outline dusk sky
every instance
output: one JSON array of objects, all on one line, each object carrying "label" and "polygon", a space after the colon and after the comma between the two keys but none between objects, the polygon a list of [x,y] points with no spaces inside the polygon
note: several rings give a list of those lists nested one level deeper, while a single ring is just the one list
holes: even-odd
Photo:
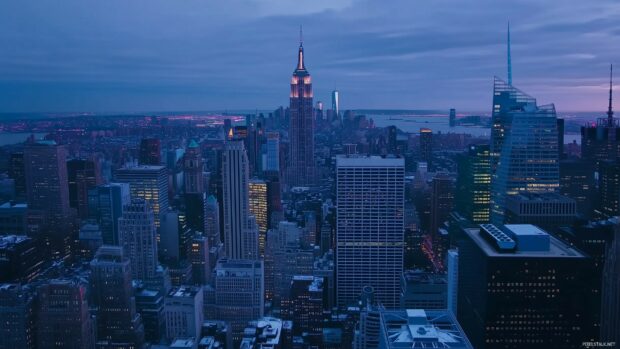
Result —
[{"label": "dusk sky", "polygon": [[511,1],[483,0],[470,1],[456,0],[323,0],[303,1],[281,0],[1,0],[0,5],[0,112],[85,111],[101,112],[124,111],[163,111],[271,109],[288,104],[289,81],[295,67],[300,23],[303,27],[306,66],[313,77],[315,100],[328,102],[332,88],[340,89],[343,109],[377,108],[394,109],[447,109],[453,107],[460,111],[491,111],[493,75],[506,76],[506,25],[511,22],[514,85],[536,97],[540,103],[555,103],[558,111],[604,111],[606,107],[609,63],[620,63],[620,3],[616,0]]}]

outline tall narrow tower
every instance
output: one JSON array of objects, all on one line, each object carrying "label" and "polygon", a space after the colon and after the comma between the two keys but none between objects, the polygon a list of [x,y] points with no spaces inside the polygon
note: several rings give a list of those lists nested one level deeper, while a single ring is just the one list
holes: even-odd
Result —
[{"label": "tall narrow tower", "polygon": [[509,85],[512,85],[512,72],[511,53],[511,48],[510,27],[510,22],[508,22],[507,37],[507,81]]},{"label": "tall narrow tower", "polygon": [[315,178],[314,151],[314,132],[313,99],[312,84],[311,77],[305,67],[304,59],[303,38],[300,31],[300,44],[298,52],[298,63],[291,80],[290,103],[290,128],[289,133],[291,149],[290,152],[290,164],[288,180],[290,186],[300,186],[313,185]]},{"label": "tall narrow tower", "polygon": [[242,141],[235,140],[226,143],[222,156],[223,205],[224,221],[223,220],[226,256],[231,259],[256,259],[258,255],[258,234],[256,230],[255,220],[249,209],[249,163],[246,151]]}]

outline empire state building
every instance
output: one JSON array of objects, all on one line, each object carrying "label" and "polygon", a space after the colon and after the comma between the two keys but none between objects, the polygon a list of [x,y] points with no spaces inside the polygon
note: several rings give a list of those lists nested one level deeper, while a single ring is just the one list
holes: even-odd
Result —
[{"label": "empire state building", "polygon": [[309,186],[314,184],[316,178],[316,174],[314,158],[314,127],[313,104],[313,96],[311,76],[305,68],[304,59],[303,41],[300,40],[300,44],[298,52],[298,63],[291,80],[290,101],[290,127],[289,131],[290,145],[290,164],[288,178],[289,186]]}]

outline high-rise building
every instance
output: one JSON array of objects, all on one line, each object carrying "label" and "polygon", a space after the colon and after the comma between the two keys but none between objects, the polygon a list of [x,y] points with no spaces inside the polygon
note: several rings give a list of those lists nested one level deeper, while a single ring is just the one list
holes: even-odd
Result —
[{"label": "high-rise building", "polygon": [[205,218],[204,235],[208,240],[209,247],[213,247],[218,245],[221,243],[220,232],[220,220],[219,205],[217,200],[214,195],[210,195],[207,199],[205,206],[205,211],[204,216]]},{"label": "high-rise building", "polygon": [[79,349],[88,348],[93,348],[95,343],[95,335],[94,322],[89,312],[89,307],[87,299],[87,289],[86,285],[77,280],[69,279],[53,279],[37,288],[38,297],[37,332],[36,337],[37,347],[42,349],[67,348]]},{"label": "high-rise building", "polygon": [[607,218],[619,215],[620,213],[620,160],[601,160],[599,163],[599,204],[598,211],[603,217]]},{"label": "high-rise building", "polygon": [[39,142],[27,144],[24,150],[24,162],[26,178],[27,197],[28,209],[39,211],[44,218],[47,235],[44,237],[50,239],[53,256],[63,258],[70,254],[71,229],[67,228],[70,212],[68,182],[66,160],[67,152],[65,147],[53,141],[39,141]]},{"label": "high-rise building", "polygon": [[510,131],[512,120],[511,112],[517,110],[522,110],[527,104],[536,104],[536,99],[526,94],[520,90],[512,86],[512,82],[506,82],[495,76],[494,81],[493,103],[491,137],[491,157],[492,173],[495,174],[503,147],[504,140]]},{"label": "high-rise building", "polygon": [[325,291],[323,287],[324,282],[323,278],[309,275],[297,275],[292,278],[290,285],[290,296],[289,313],[288,318],[293,321],[294,326],[293,330],[293,334],[297,336],[304,336],[310,345],[320,346],[322,344],[323,324],[323,315]]},{"label": "high-rise building", "polygon": [[109,184],[101,185],[89,190],[88,196],[89,206],[89,216],[97,222],[102,234],[103,243],[109,245],[119,245],[119,239],[118,220],[122,215],[124,206],[131,202],[129,183],[111,183]]},{"label": "high-rise building", "polygon": [[458,250],[454,249],[448,250],[448,254],[447,283],[447,310],[451,312],[456,317],[458,306],[458,261],[459,255]]},{"label": "high-rise building", "polygon": [[313,271],[314,251],[310,246],[302,242],[302,237],[304,234],[304,229],[298,227],[296,223],[281,221],[277,229],[272,229],[268,231],[264,258],[265,278],[265,288],[266,298],[271,301],[274,307],[285,307],[289,299],[290,284],[294,275],[312,275]]},{"label": "high-rise building", "polygon": [[79,243],[78,258],[83,261],[89,261],[93,259],[98,249],[103,245],[103,241],[101,231],[98,224],[95,224],[91,221],[86,221],[86,223],[81,226],[79,232]]},{"label": "high-rise building", "polygon": [[620,228],[617,224],[614,228],[614,235],[612,240],[607,242],[605,254],[605,263],[602,278],[601,322],[601,340],[610,343],[620,343],[620,310],[620,278],[617,276],[620,275]]},{"label": "high-rise building", "polygon": [[447,309],[447,280],[445,275],[427,272],[420,270],[408,270],[403,272],[401,279],[400,308],[405,309],[424,309],[428,310],[433,309]]},{"label": "high-rise building", "polygon": [[458,174],[456,183],[455,200],[455,209],[462,215],[473,223],[487,223],[490,217],[491,176],[490,149],[488,145],[471,145],[466,153],[460,154],[457,159]]},{"label": "high-rise building", "polygon": [[336,157],[337,213],[336,249],[337,302],[339,306],[344,307],[354,303],[365,286],[371,286],[375,289],[377,300],[386,307],[391,308],[398,307],[400,302],[400,287],[399,282],[403,267],[404,233],[404,160],[400,158],[362,157]]},{"label": "high-rise building", "polygon": [[183,157],[184,188],[186,193],[196,193],[201,194],[205,192],[204,185],[204,168],[202,155],[200,146],[196,141],[192,140],[189,145]]},{"label": "high-rise building", "polygon": [[8,177],[14,180],[15,189],[15,193],[17,198],[24,198],[26,195],[26,179],[24,157],[24,152],[16,152],[10,154],[9,162]]},{"label": "high-rise building", "polygon": [[290,126],[289,130],[290,148],[290,163],[288,179],[289,186],[306,186],[314,184],[316,173],[314,157],[314,125],[312,79],[310,75],[306,69],[304,61],[304,56],[303,43],[300,39],[300,44],[298,52],[298,63],[291,80],[290,101]]},{"label": "high-rise building", "polygon": [[430,212],[430,232],[432,235],[436,235],[443,224],[448,218],[451,211],[452,211],[454,202],[454,183],[452,178],[446,173],[439,173],[433,176],[431,188],[432,192],[430,198],[431,203]]},{"label": "high-rise building", "polygon": [[278,132],[268,132],[267,135],[266,148],[266,152],[264,156],[264,161],[263,170],[265,171],[278,173],[280,170],[280,141]]},{"label": "high-rise building", "polygon": [[118,221],[119,235],[119,241],[131,263],[131,272],[134,279],[146,281],[156,278],[156,270],[158,266],[158,254],[154,214],[149,203],[142,199],[132,199],[131,203],[124,206],[123,215]]},{"label": "high-rise building", "polygon": [[614,116],[612,101],[613,86],[612,81],[612,72],[610,69],[609,101],[607,115],[608,116],[597,119],[596,124],[583,126],[581,129],[581,157],[590,162],[597,169],[601,161],[606,160],[616,161],[620,156],[620,125],[618,121]]},{"label": "high-rise building", "polygon": [[505,220],[506,224],[532,224],[544,229],[552,232],[557,228],[563,226],[571,226],[577,218],[576,203],[574,199],[555,193],[545,193],[543,194],[521,194],[509,196],[506,201],[506,213]]},{"label": "high-rise building", "polygon": [[34,239],[23,235],[7,235],[5,236],[0,236],[0,282],[5,282],[26,283],[31,281],[37,277],[41,272],[44,266],[45,259],[40,247]]},{"label": "high-rise building", "polygon": [[0,205],[0,235],[27,235],[28,231],[28,213],[27,215],[28,208],[27,204],[8,201]]},{"label": "high-rise building", "polygon": [[170,290],[164,300],[165,304],[164,309],[166,328],[166,338],[169,340],[179,337],[190,337],[199,338],[204,317],[203,312],[203,287],[181,286]]},{"label": "high-rise building", "polygon": [[220,259],[214,271],[215,303],[214,303],[216,318],[220,320],[227,321],[231,324],[234,342],[239,343],[244,329],[248,322],[259,318],[263,316],[264,308],[264,284],[263,280],[264,274],[263,262],[256,260],[238,260]]},{"label": "high-rise building", "polygon": [[[558,139],[555,108],[553,105],[539,106],[533,103],[520,105],[507,112],[501,112],[502,133],[498,136],[498,131],[492,133],[492,154],[498,151],[502,153],[497,163],[497,168],[492,180],[491,211],[492,222],[503,223],[507,196],[522,193],[534,193],[557,192],[559,188],[559,162],[557,146]],[[498,142],[501,143],[501,151],[494,147]],[[516,89],[509,87],[511,92]],[[493,137],[500,137],[499,141]]]},{"label": "high-rise building", "polygon": [[29,290],[21,287],[20,284],[0,284],[0,320],[0,348],[4,349],[19,348],[30,349],[35,348],[36,341],[35,320],[35,307],[33,293]]},{"label": "high-rise building", "polygon": [[580,348],[583,342],[591,340],[596,335],[594,326],[588,318],[592,296],[590,278],[594,268],[593,261],[578,250],[559,240],[533,225],[509,225],[497,227],[488,223],[477,228],[463,228],[464,237],[459,247],[458,304],[458,319],[475,348],[490,349],[512,347],[543,348]]},{"label": "high-rise building", "polygon": [[577,213],[585,218],[591,218],[593,208],[597,205],[591,201],[595,201],[595,183],[593,167],[589,160],[581,159],[565,159],[560,161],[560,194],[567,196],[575,200],[577,207]]},{"label": "high-rise building", "polygon": [[254,259],[258,258],[258,232],[255,230],[256,226],[254,217],[250,215],[249,202],[249,172],[247,155],[242,141],[231,141],[226,143],[222,156],[223,205],[224,217],[224,243],[227,257],[233,259]]},{"label": "high-rise building", "polygon": [[433,131],[428,128],[421,128],[420,131],[420,139],[419,137],[420,143],[419,145],[420,149],[420,157],[421,161],[426,162],[428,167],[432,167],[432,162],[433,140]]},{"label": "high-rise building", "polygon": [[268,227],[268,191],[267,184],[264,180],[258,179],[251,179],[249,182],[249,206],[250,212],[255,218],[258,229],[258,240],[259,256],[264,257],[265,243],[266,235]]},{"label": "high-rise building", "polygon": [[340,113],[339,104],[340,106],[339,91],[337,90],[333,90],[332,93],[332,110],[338,120],[340,120]]},{"label": "high-rise building", "polygon": [[199,235],[195,235],[191,242],[190,259],[192,266],[192,278],[195,285],[206,285],[210,279],[211,269],[208,240],[206,237]]},{"label": "high-rise building", "polygon": [[159,139],[153,138],[146,138],[141,140],[140,144],[139,153],[139,165],[150,165],[157,166],[162,163],[161,158],[161,143]]},{"label": "high-rise building", "polygon": [[72,159],[67,162],[67,166],[69,198],[70,207],[77,209],[79,217],[84,218],[88,217],[88,191],[102,183],[101,171],[99,167],[99,163],[93,159]]},{"label": "high-rise building", "polygon": [[164,298],[161,291],[145,288],[141,285],[136,290],[135,294],[136,310],[140,313],[144,327],[145,333],[145,340],[152,343],[158,343],[164,335],[165,324],[164,309]]},{"label": "high-rise building", "polygon": [[451,108],[449,114],[449,126],[452,127],[456,126],[456,110],[453,108]]},{"label": "high-rise building", "polygon": [[104,348],[113,348],[124,347],[141,348],[144,342],[144,329],[140,314],[136,312],[136,308],[129,259],[125,257],[122,246],[102,246],[97,252],[94,259],[90,263],[91,272],[90,279],[90,290],[93,302],[92,306],[96,307],[97,323],[97,346]]},{"label": "high-rise building", "polygon": [[154,213],[156,225],[159,226],[160,216],[166,212],[169,208],[168,187],[168,175],[166,167],[153,165],[143,165],[145,166],[125,167],[117,170],[115,174],[117,182],[130,183],[130,190],[131,198],[140,198],[146,200],[150,205]]}]

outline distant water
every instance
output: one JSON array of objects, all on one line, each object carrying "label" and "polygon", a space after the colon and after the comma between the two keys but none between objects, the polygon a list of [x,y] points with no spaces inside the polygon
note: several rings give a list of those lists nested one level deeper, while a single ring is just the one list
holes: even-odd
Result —
[{"label": "distant water", "polygon": [[396,114],[375,114],[367,112],[363,114],[369,119],[373,119],[376,126],[380,127],[395,126],[401,130],[408,133],[419,133],[420,128],[429,128],[435,133],[459,133],[470,134],[474,136],[486,137],[490,137],[490,128],[479,126],[459,126],[449,127],[449,119],[447,115],[435,114],[414,114],[410,113]]},{"label": "distant water", "polygon": [[48,133],[0,133],[0,146],[10,145],[24,142],[29,137],[34,134],[35,139],[41,139]]}]

